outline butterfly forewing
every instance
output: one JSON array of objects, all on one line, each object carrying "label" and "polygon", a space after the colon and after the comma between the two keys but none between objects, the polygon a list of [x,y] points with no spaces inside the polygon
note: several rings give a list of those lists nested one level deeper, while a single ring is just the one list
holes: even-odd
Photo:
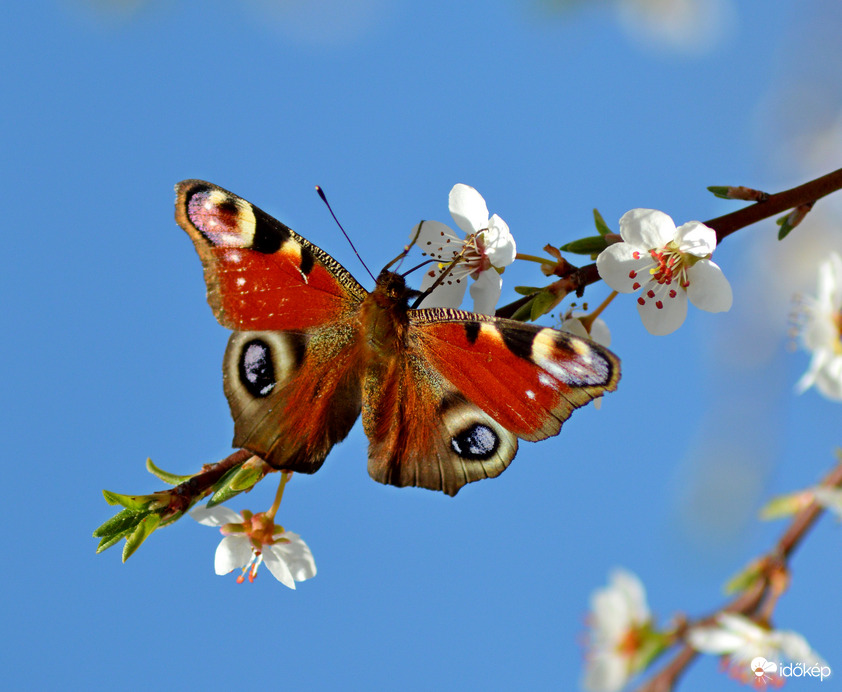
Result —
[{"label": "butterfly forewing", "polygon": [[535,441],[555,435],[574,409],[584,405],[605,392],[615,390],[619,379],[619,361],[611,352],[591,341],[551,329],[509,320],[444,309],[410,311],[410,323],[414,328],[413,333],[430,364],[462,394],[506,428],[522,439]]},{"label": "butterfly forewing", "polygon": [[209,302],[221,324],[231,329],[250,330],[298,330],[322,325],[348,314],[367,294],[361,285],[332,257],[257,207],[218,186],[199,180],[186,180],[177,185],[176,220],[192,239],[204,265]]}]

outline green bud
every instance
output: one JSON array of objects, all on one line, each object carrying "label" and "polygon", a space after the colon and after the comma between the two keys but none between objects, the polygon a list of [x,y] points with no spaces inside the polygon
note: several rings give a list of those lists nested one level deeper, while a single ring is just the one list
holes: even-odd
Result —
[{"label": "green bud", "polygon": [[216,490],[206,503],[209,508],[223,503],[244,491],[248,490],[252,487],[262,478],[263,472],[261,468],[257,467],[244,465],[244,466],[231,469],[215,486]]},{"label": "green bud", "polygon": [[514,291],[520,295],[529,296],[536,294],[542,291],[543,289],[542,287],[520,286],[515,286]]},{"label": "green bud", "polygon": [[603,235],[597,235],[578,239],[564,245],[559,248],[562,252],[569,252],[586,255],[593,255],[598,254],[604,250],[608,245]]},{"label": "green bud", "polygon": [[551,310],[555,306],[558,301],[556,295],[548,291],[543,291],[535,296],[535,297],[531,302],[530,317],[530,321],[534,321]]},{"label": "green bud", "polygon": [[183,483],[193,477],[189,475],[177,475],[164,471],[156,466],[149,457],[146,462],[146,470],[164,482],[174,486]]},{"label": "green bud", "polygon": [[594,207],[593,212],[594,220],[596,228],[600,235],[603,236],[613,231],[608,227],[599,211]]},{"label": "green bud", "polygon": [[708,186],[707,190],[714,194],[716,197],[724,199],[733,199],[730,195],[731,186]]},{"label": "green bud", "polygon": [[727,582],[724,588],[726,594],[731,594],[745,591],[752,587],[763,574],[765,566],[765,560],[753,560],[750,564],[734,576]]},{"label": "green bud", "polygon": [[151,495],[143,495],[133,496],[120,494],[106,490],[102,490],[106,502],[110,505],[120,505],[130,510],[139,511],[147,509],[157,498]]},{"label": "green bud", "polygon": [[776,222],[780,227],[778,234],[778,241],[782,240],[796,227],[790,224],[790,218],[791,214],[788,214],[776,220]]}]

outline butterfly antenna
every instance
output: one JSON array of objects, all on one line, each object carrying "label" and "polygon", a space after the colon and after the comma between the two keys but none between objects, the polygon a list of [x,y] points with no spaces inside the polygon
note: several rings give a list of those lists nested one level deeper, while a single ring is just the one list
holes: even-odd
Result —
[{"label": "butterfly antenna", "polygon": [[327,207],[333,218],[366,271],[372,279],[376,282],[376,279],[364,261],[354,245],[351,239],[337,218],[330,205],[322,188],[318,184],[315,188],[318,194]]},{"label": "butterfly antenna", "polygon": [[[408,254],[411,249],[416,243],[420,234],[422,226],[426,222],[422,221],[418,223],[414,229],[414,233],[409,244],[404,247],[402,252],[385,266],[384,269],[388,269],[394,264],[402,261]],[[407,271],[404,276],[409,273]],[[423,262],[422,265],[418,265],[423,267]],[[418,267],[413,268],[417,269]]]},{"label": "butterfly antenna", "polygon": [[[462,259],[462,255],[460,254],[453,259],[437,278],[431,286],[420,294],[412,304],[411,309],[417,309],[421,302],[435,290],[446,278],[450,274],[454,268]],[[407,274],[429,262],[436,261],[434,260],[429,260],[421,264],[406,272]]]}]

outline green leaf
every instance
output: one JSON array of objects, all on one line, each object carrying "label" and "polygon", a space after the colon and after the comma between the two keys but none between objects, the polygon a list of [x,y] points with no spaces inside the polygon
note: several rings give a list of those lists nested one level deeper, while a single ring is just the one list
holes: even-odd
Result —
[{"label": "green leaf", "polygon": [[535,298],[531,301],[530,320],[534,321],[551,310],[555,305],[557,301],[556,296],[550,292],[544,291],[535,296]]},{"label": "green leaf", "polygon": [[599,211],[594,207],[593,212],[594,220],[596,228],[600,235],[603,236],[613,231],[608,227]]},{"label": "green leaf", "polygon": [[113,517],[102,524],[93,532],[93,536],[99,538],[109,536],[135,525],[138,512],[126,509],[124,509]]},{"label": "green leaf", "polygon": [[589,255],[597,254],[603,251],[608,245],[602,235],[597,235],[579,239],[563,245],[559,249],[563,252],[570,252],[578,254]]},{"label": "green leaf", "polygon": [[149,535],[157,529],[162,518],[157,514],[149,514],[142,519],[131,534],[127,535],[122,557],[123,563],[136,551]]},{"label": "green leaf", "polygon": [[724,199],[732,199],[729,193],[732,187],[729,186],[708,186],[707,190],[714,194],[716,197]]},{"label": "green leaf", "polygon": [[734,576],[725,584],[725,593],[730,594],[742,592],[753,586],[763,573],[763,569],[766,562],[761,559],[752,561],[749,565]]},{"label": "green leaf", "polygon": [[126,530],[118,533],[110,537],[104,537],[97,546],[96,553],[98,554],[109,548],[118,542],[131,532],[134,529],[126,529]]},{"label": "green leaf", "polygon": [[789,222],[790,214],[788,214],[776,220],[776,222],[780,227],[778,234],[778,241],[782,240],[795,228]]},{"label": "green leaf", "polygon": [[146,462],[146,470],[164,482],[175,486],[185,482],[194,476],[188,475],[178,475],[167,472],[161,469],[154,464],[149,457]]},{"label": "green leaf", "polygon": [[237,490],[232,487],[232,483],[234,479],[240,471],[242,467],[236,467],[231,469],[214,485],[215,491],[212,496],[208,499],[207,506],[212,507],[223,503],[239,494],[242,490]]},{"label": "green leaf", "polygon": [[120,505],[130,510],[138,511],[146,509],[154,499],[154,496],[144,495],[132,496],[115,493],[107,490],[102,490],[106,502],[110,505]]},{"label": "green leaf", "polygon": [[542,287],[520,286],[515,286],[514,289],[516,293],[527,296],[539,293],[544,289]]},{"label": "green leaf", "polygon": [[524,322],[529,321],[532,313],[531,305],[534,300],[534,299],[528,301],[519,307],[517,309],[512,315],[510,319]]},{"label": "green leaf", "polygon": [[760,513],[761,519],[770,520],[783,518],[791,516],[805,508],[813,499],[812,493],[801,491],[774,497],[761,508]]}]

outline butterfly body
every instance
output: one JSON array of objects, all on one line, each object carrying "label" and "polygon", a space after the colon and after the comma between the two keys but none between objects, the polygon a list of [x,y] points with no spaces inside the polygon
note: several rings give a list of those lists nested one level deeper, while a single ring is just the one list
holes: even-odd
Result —
[{"label": "butterfly body", "polygon": [[515,456],[518,438],[535,441],[556,434],[573,409],[616,387],[620,365],[613,354],[591,342],[547,328],[446,308],[412,309],[409,302],[417,295],[399,274],[383,270],[369,293],[335,259],[250,203],[210,183],[190,179],[177,185],[176,218],[192,239],[204,264],[209,303],[222,325],[234,329],[223,362],[224,387],[235,423],[234,446],[245,447],[279,469],[310,473],[319,469],[332,446],[346,436],[361,413],[369,445],[369,473],[377,481],[399,486],[419,486],[454,494],[466,483],[500,474]]}]

